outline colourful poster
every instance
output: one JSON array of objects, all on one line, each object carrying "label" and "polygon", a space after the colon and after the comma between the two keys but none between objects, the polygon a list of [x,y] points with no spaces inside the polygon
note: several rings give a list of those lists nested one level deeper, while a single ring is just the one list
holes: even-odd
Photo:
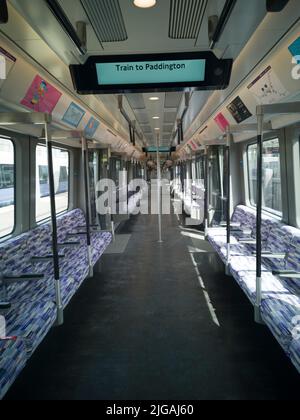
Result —
[{"label": "colourful poster", "polygon": [[73,102],[72,102],[64,115],[62,120],[66,123],[76,128],[78,127],[81,121],[85,114],[85,111]]},{"label": "colourful poster", "polygon": [[229,122],[222,113],[219,113],[215,118],[214,120],[221,130],[221,131],[225,132],[227,128],[230,124]]},{"label": "colourful poster", "polygon": [[91,117],[84,131],[87,138],[88,137],[90,138],[94,137],[95,134],[100,125],[100,122],[98,121],[93,117]]},{"label": "colourful poster", "polygon": [[259,104],[271,104],[279,102],[289,96],[290,92],[284,87],[277,75],[273,70],[271,66],[269,66],[248,86],[248,90],[253,94]]},{"label": "colourful poster", "polygon": [[21,104],[28,108],[37,112],[39,112],[51,114],[58,102],[62,95],[63,94],[41,77],[37,75],[34,79],[29,89],[26,94],[25,98],[21,102]]},{"label": "colourful poster", "polygon": [[292,45],[289,46],[289,50],[293,57],[296,57],[299,64],[300,64],[300,36],[298,39],[294,41]]}]

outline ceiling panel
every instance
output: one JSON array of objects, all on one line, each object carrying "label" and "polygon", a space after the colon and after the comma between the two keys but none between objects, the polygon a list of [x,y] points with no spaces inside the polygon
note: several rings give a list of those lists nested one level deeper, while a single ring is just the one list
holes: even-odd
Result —
[{"label": "ceiling panel", "polygon": [[133,110],[145,109],[145,105],[144,100],[142,94],[127,94],[126,96],[128,101],[130,105]]},{"label": "ceiling panel", "polygon": [[164,119],[164,123],[175,123],[176,118],[177,116],[177,112],[167,112],[166,114],[165,112]]},{"label": "ceiling panel", "polygon": [[165,108],[178,108],[180,104],[182,97],[182,93],[178,92],[169,92],[171,93],[167,93],[165,99]]}]

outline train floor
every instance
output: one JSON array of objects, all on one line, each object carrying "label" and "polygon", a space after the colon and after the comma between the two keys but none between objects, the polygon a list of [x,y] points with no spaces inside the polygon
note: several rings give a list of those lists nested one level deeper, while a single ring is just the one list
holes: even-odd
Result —
[{"label": "train floor", "polygon": [[6,397],[7,400],[258,400],[299,400],[299,376],[267,328],[254,324],[252,307],[233,279],[224,275],[224,268],[216,255],[205,241],[201,232],[183,227],[174,215],[163,217],[164,241],[162,245],[157,243],[157,218],[153,216],[135,216],[121,226],[120,234],[132,235],[124,253],[104,255],[102,273],[85,282],[65,312],[65,323],[63,327],[53,329],[33,357]]}]

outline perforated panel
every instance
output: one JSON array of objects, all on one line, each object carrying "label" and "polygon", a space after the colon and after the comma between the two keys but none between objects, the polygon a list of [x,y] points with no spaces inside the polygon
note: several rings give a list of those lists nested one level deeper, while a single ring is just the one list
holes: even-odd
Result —
[{"label": "perforated panel", "polygon": [[91,23],[99,41],[102,43],[107,42],[117,42],[124,41],[128,39],[127,33],[119,2],[119,0],[80,0],[83,7]]},{"label": "perforated panel", "polygon": [[208,0],[171,0],[170,5],[169,37],[173,39],[197,39],[200,30],[207,6]]}]

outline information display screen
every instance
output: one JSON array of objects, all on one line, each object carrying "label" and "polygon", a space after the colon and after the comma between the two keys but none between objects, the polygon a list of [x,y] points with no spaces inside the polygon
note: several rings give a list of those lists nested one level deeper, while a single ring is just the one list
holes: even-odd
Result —
[{"label": "information display screen", "polygon": [[114,94],[146,92],[156,92],[179,91],[189,88],[196,90],[219,90],[228,88],[231,75],[233,60],[229,59],[220,60],[210,51],[205,52],[139,55],[111,56],[94,56],[89,58],[84,65],[71,65],[70,69],[74,86],[78,94]]},{"label": "information display screen", "polygon": [[196,82],[203,82],[205,79],[206,60],[178,60],[176,61],[139,62],[99,63],[96,64],[98,83],[100,85],[126,85],[130,84],[169,83]]}]

